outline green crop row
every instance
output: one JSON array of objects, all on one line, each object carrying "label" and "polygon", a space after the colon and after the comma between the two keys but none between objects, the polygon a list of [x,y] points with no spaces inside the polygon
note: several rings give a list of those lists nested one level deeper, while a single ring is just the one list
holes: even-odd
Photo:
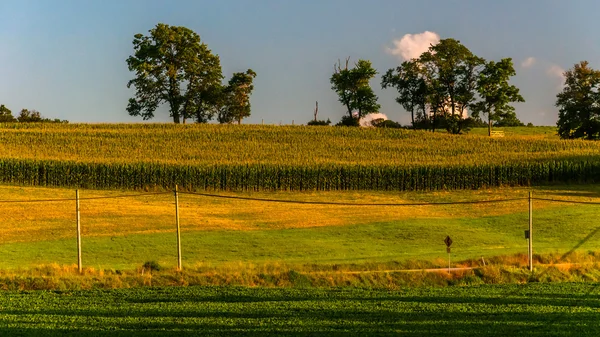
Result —
[{"label": "green crop row", "polygon": [[127,289],[96,291],[17,292],[11,291],[0,293],[0,334],[6,336],[62,336],[66,335],[91,336],[195,336],[200,335],[221,336],[242,335],[247,336],[316,335],[389,336],[394,335],[429,336],[595,336],[599,335],[597,284],[527,284],[518,285],[404,289],[400,291],[360,289],[291,289],[215,287],[186,287]]},{"label": "green crop row", "polygon": [[94,189],[170,189],[177,185],[186,190],[268,191],[273,190],[301,191],[306,190],[381,190],[410,191],[468,189],[498,186],[523,186],[563,182],[586,183],[600,182],[600,160],[559,161],[520,163],[511,163],[500,165],[485,165],[437,167],[364,166],[360,165],[335,165],[289,166],[268,164],[195,166],[142,163],[131,164],[87,163],[67,161],[0,159],[0,183],[40,186],[75,187]]}]

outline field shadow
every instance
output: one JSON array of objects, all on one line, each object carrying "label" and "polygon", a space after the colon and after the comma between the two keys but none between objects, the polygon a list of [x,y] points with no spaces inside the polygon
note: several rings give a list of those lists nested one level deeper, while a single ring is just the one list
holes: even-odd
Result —
[{"label": "field shadow", "polygon": [[[315,335],[346,336],[512,336],[524,333],[529,336],[600,336],[600,324],[596,324],[600,305],[600,294],[538,293],[537,288],[517,287],[518,295],[510,296],[497,292],[469,295],[468,290],[459,290],[451,296],[440,296],[435,292],[424,295],[418,295],[362,292],[332,293],[332,297],[322,297],[299,293],[276,292],[277,296],[265,296],[261,291],[257,295],[241,296],[225,294],[221,297],[183,295],[180,301],[169,301],[165,295],[140,301],[122,298],[117,301],[123,305],[106,307],[100,305],[93,310],[79,303],[75,309],[67,305],[60,309],[15,308],[0,310],[0,336],[197,336],[201,335],[220,336],[242,335],[247,336],[310,336]],[[154,297],[155,293],[147,292],[141,296]],[[47,319],[49,328],[39,328]],[[596,288],[595,284],[587,284],[591,291]],[[79,324],[89,324],[81,329],[75,328]],[[17,325],[24,328],[12,328]]]}]

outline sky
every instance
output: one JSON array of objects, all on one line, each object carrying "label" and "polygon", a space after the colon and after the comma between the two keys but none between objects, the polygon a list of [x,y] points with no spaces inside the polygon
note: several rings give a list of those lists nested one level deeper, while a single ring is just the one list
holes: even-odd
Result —
[{"label": "sky", "polygon": [[[338,122],[345,112],[329,82],[335,63],[348,57],[353,61],[369,59],[380,74],[371,82],[382,106],[380,112],[403,124],[409,124],[410,115],[396,103],[394,89],[380,90],[381,75],[407,58],[414,57],[441,38],[456,38],[475,54],[488,60],[513,59],[517,75],[510,81],[519,88],[527,103],[515,104],[518,118],[536,125],[555,125],[558,113],[554,103],[563,83],[562,72],[582,60],[588,60],[593,68],[600,68],[600,1],[510,0],[496,1],[466,0],[293,0],[170,0],[1,0],[0,8],[0,104],[4,104],[16,114],[23,108],[39,110],[44,117],[66,119],[72,122],[142,122],[141,117],[130,117],[126,111],[127,101],[135,92],[125,86],[133,77],[124,60],[133,53],[132,39],[136,33],[146,34],[158,23],[187,27],[197,32],[213,53],[219,55],[226,82],[232,73],[252,68],[257,74],[254,92],[251,97],[252,113],[243,123],[260,124],[304,124],[312,119],[315,101],[319,102],[319,118]],[[169,122],[168,111],[163,107],[151,122]]]}]

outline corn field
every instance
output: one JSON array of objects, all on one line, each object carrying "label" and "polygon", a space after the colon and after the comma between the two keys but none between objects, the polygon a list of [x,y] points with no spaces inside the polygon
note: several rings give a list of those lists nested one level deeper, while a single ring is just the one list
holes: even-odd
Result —
[{"label": "corn field", "polygon": [[7,184],[72,187],[100,189],[169,189],[177,185],[186,190],[293,190],[417,190],[472,189],[497,186],[521,186],[551,183],[588,183],[600,181],[600,143],[595,142],[531,136],[509,136],[498,139],[475,135],[453,135],[407,130],[328,127],[236,125],[102,124],[2,124],[0,128],[0,182]]}]

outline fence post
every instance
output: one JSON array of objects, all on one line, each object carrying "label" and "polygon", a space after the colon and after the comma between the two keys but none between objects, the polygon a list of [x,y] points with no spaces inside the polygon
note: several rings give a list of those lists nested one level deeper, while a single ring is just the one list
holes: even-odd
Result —
[{"label": "fence post", "polygon": [[82,271],[82,267],[81,240],[81,236],[80,215],[80,204],[79,195],[79,191],[77,188],[76,193],[76,214],[77,232],[77,236],[78,258],[78,271],[81,275]]},{"label": "fence post", "polygon": [[181,271],[182,269],[181,245],[180,238],[180,224],[179,217],[178,196],[178,188],[176,184],[174,194],[175,198],[176,216],[177,237],[178,262],[178,270]]},{"label": "fence post", "polygon": [[533,271],[533,250],[532,243],[533,233],[532,218],[533,204],[532,197],[532,193],[530,190],[529,195],[529,235],[528,244],[529,266],[529,271]]}]

